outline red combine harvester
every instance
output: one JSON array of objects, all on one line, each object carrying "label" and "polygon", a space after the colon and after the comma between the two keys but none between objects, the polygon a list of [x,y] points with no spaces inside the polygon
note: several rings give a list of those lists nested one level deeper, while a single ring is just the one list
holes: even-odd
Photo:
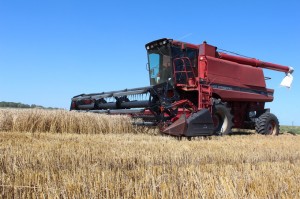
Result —
[{"label": "red combine harvester", "polygon": [[146,87],[99,93],[77,95],[72,98],[71,110],[82,110],[96,113],[117,114],[126,114],[133,117],[136,125],[159,126],[162,132],[170,135],[190,137],[208,135],[223,135],[230,134],[232,128],[247,129],[256,129],[257,133],[275,135],[279,134],[279,123],[277,118],[274,114],[270,113],[270,109],[265,109],[265,103],[273,101],[274,90],[266,87],[265,79],[262,68],[285,72],[286,76],[282,83],[289,87],[291,83],[293,68],[276,64],[260,61],[256,59],[236,56],[218,52],[216,47],[204,42],[200,45],[196,45],[164,38],[149,43],[145,45],[148,55],[148,62],[147,69],[149,70],[150,86]]}]

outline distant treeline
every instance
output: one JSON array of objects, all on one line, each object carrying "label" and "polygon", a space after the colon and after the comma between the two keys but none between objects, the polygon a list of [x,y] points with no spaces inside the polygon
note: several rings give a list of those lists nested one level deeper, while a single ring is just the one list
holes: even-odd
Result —
[{"label": "distant treeline", "polygon": [[39,105],[31,104],[31,105],[20,103],[13,102],[9,102],[1,101],[0,103],[0,107],[18,108],[34,108],[49,109],[57,109],[59,108],[48,107],[44,107]]}]

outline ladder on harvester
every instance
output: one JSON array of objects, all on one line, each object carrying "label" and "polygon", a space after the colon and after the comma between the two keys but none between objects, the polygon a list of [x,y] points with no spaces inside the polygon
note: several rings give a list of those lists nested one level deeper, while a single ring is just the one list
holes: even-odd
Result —
[{"label": "ladder on harvester", "polygon": [[[192,70],[190,59],[187,57],[183,57],[179,58],[175,58],[173,61],[174,69],[174,79],[177,86],[188,87],[193,87],[194,90],[197,85],[196,84],[195,75],[193,69]],[[199,99],[198,104],[199,102],[199,108],[202,109],[204,108],[210,110],[211,113],[212,109],[212,104],[211,100],[212,96],[212,89],[210,85],[204,84],[200,84],[199,87]]]},{"label": "ladder on harvester", "polygon": [[200,84],[199,87],[200,88],[199,95],[199,104],[201,109],[205,108],[211,111],[212,105],[211,99],[212,97],[212,90],[211,86],[207,85]]}]

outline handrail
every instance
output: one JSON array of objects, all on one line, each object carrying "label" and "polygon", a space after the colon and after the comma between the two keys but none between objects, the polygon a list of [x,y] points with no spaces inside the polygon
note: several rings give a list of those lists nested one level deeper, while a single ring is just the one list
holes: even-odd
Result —
[{"label": "handrail", "polygon": [[[179,79],[178,81],[176,74],[180,74],[184,73],[186,78],[185,79],[184,85],[185,83],[185,85],[189,85],[188,82],[189,78],[195,79],[195,75],[193,69],[192,71],[191,63],[190,59],[187,57],[182,57],[178,58],[175,58],[173,61],[173,67],[174,65],[173,69],[174,79],[176,84],[182,84],[181,82],[177,82],[181,80]],[[182,63],[182,67],[183,65],[182,69],[178,70],[176,70],[176,61],[178,61],[179,59]],[[185,63],[189,63],[190,70],[187,69],[187,64]],[[192,77],[188,77],[190,76],[187,74],[192,74]]]}]

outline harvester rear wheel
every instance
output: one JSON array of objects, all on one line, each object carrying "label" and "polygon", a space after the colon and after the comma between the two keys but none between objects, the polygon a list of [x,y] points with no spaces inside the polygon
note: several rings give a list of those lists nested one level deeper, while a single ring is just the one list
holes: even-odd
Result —
[{"label": "harvester rear wheel", "polygon": [[279,122],[277,118],[274,114],[267,112],[258,117],[258,118],[255,125],[255,130],[256,128],[257,133],[267,135],[278,135],[279,133]]},{"label": "harvester rear wheel", "polygon": [[233,117],[231,113],[231,109],[227,107],[227,104],[220,101],[218,101],[214,104],[213,109],[213,116],[212,114],[214,125],[214,134],[217,135],[226,135],[231,134],[231,130],[233,126],[233,122],[232,121]]}]

